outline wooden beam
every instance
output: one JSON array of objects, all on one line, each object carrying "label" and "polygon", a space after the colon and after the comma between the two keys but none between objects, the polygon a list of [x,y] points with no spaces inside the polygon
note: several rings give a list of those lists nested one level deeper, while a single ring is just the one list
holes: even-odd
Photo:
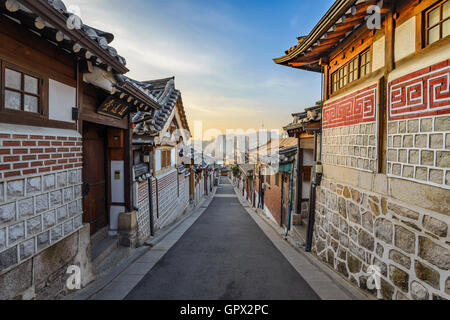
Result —
[{"label": "wooden beam", "polygon": [[394,47],[395,43],[395,21],[393,17],[394,8],[394,4],[392,4],[392,9],[390,13],[388,13],[385,19],[385,73],[388,74],[394,69],[395,65]]}]

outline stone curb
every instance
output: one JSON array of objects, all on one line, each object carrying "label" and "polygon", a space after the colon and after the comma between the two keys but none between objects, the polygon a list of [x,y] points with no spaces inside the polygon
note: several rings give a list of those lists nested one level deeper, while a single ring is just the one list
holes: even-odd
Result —
[{"label": "stone curb", "polygon": [[[206,204],[206,208],[212,202],[217,191],[217,187],[214,187],[212,193],[201,201],[198,205],[189,212],[184,215],[184,217],[168,228],[161,234],[151,240],[146,242],[142,247],[135,249],[135,253],[127,258],[116,267],[107,275],[92,283],[77,293],[66,297],[62,300],[88,300],[100,292],[117,278],[134,263],[146,254],[151,251],[151,249],[166,238],[171,233],[179,227],[186,220],[197,213],[199,217],[207,209],[202,207]],[[193,224],[198,219],[196,219],[191,223]]]}]

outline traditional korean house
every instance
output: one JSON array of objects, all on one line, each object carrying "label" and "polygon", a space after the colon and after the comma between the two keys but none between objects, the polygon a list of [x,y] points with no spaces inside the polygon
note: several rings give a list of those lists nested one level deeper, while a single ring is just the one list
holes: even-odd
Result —
[{"label": "traditional korean house", "polygon": [[298,153],[296,159],[296,165],[297,169],[295,178],[297,187],[295,188],[294,203],[295,210],[293,210],[293,230],[297,231],[300,237],[305,241],[307,237],[307,227],[310,216],[310,211],[314,207],[311,203],[312,182],[311,179],[312,168],[320,151],[320,137],[322,110],[321,101],[314,106],[306,109],[302,112],[293,114],[293,122],[283,128],[288,133],[289,137],[297,138],[297,147]]},{"label": "traditional korean house", "polygon": [[186,151],[191,136],[181,96],[181,92],[175,88],[174,78],[140,82],[128,79],[125,80],[142,90],[161,106],[157,111],[144,111],[136,113],[133,118],[134,132],[133,140],[134,150],[134,174],[136,201],[135,206],[138,211],[137,217],[140,243],[144,242],[151,235],[170,224],[182,215],[189,206],[190,196],[190,178],[191,172],[189,168],[190,162],[185,165]]},{"label": "traditional korean house", "polygon": [[[320,182],[321,165],[313,166],[312,179],[320,186],[312,196],[316,197],[312,243],[312,252],[351,282],[373,295],[385,299],[449,299],[450,248],[449,244],[450,204],[449,190],[450,186],[450,95],[449,90],[450,68],[450,0],[422,0],[373,1],[337,0],[308,35],[298,38],[298,44],[286,51],[283,57],[275,59],[277,64],[323,74],[323,116],[321,129],[322,151],[318,158],[323,164],[323,177]],[[379,276],[377,288],[367,285],[371,270]]]},{"label": "traditional korean house", "polygon": [[240,188],[242,192],[242,196],[247,199],[250,203],[254,204],[254,178],[255,164],[251,164],[248,163],[244,164],[240,164],[239,167],[241,175],[240,178]]},{"label": "traditional korean house", "polygon": [[114,35],[90,27],[82,23],[78,17],[68,12],[62,1],[46,1],[42,0],[22,1],[0,1],[0,63],[1,67],[0,140],[0,299],[21,298],[52,298],[66,293],[64,281],[68,265],[80,266],[83,286],[94,278],[90,260],[90,234],[103,229],[114,233],[117,213],[132,210],[130,189],[131,169],[130,160],[131,135],[129,113],[141,107],[149,109],[158,108],[158,104],[131,87],[118,89],[116,75],[126,73],[125,61],[110,44]]},{"label": "traditional korean house", "polygon": [[[272,139],[265,145],[260,146],[260,155],[257,160],[255,168],[254,190],[256,207],[262,209],[269,218],[276,224],[282,227],[290,228],[292,209],[295,182],[293,178],[296,168],[297,139],[293,138],[283,138],[279,139]],[[275,155],[278,159],[272,159]]]}]

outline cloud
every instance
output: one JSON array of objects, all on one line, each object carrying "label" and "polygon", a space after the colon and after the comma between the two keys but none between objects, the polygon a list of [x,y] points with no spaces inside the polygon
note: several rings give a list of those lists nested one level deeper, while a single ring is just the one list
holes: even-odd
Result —
[{"label": "cloud", "polygon": [[[300,76],[300,71],[277,66],[271,61],[272,49],[278,54],[278,48],[270,27],[264,27],[280,22],[272,21],[260,25],[251,18],[243,16],[240,5],[232,2],[214,1],[210,2],[183,0],[94,0],[63,0],[68,5],[73,4],[80,7],[83,22],[94,27],[114,34],[115,38],[111,45],[116,48],[119,54],[125,57],[130,71],[127,75],[138,80],[148,80],[172,76],[176,76],[176,86],[181,90],[189,121],[204,119],[204,128],[260,128],[263,119],[266,127],[279,128],[291,120],[290,114],[301,110],[317,100],[310,97],[314,91],[320,97],[320,84],[316,78]],[[291,25],[298,24],[300,18],[296,16],[290,20]],[[279,24],[286,24],[285,19]]]},{"label": "cloud", "polygon": [[[151,19],[138,13],[136,17],[129,17],[130,13],[118,12],[115,7],[110,10],[104,10],[108,6],[104,0],[97,1],[75,0],[66,0],[66,5],[79,5],[84,23],[114,34],[115,40],[111,45],[117,49],[119,53],[127,59],[131,71],[130,75],[141,77],[146,80],[149,76],[148,71],[153,75],[157,73],[162,74],[176,74],[188,73],[192,75],[200,75],[213,74],[217,72],[217,61],[221,61],[221,68],[226,68],[227,62],[227,53],[215,43],[205,42],[203,37],[191,33],[187,30],[173,30],[170,16],[166,19]],[[222,14],[216,13],[209,10],[207,13],[198,12],[182,3],[172,4],[178,17],[177,23],[191,25],[188,30],[204,14],[212,24],[214,20],[221,27],[228,28],[234,24]],[[144,11],[146,5],[131,0],[130,6],[136,8],[140,5]],[[158,9],[154,8],[153,15],[158,15]],[[115,1],[111,1],[109,7],[116,5]],[[187,21],[183,22],[184,17],[188,17]],[[167,20],[162,24],[160,20]],[[111,21],[118,21],[112,24]],[[183,13],[187,9],[187,14]]]}]

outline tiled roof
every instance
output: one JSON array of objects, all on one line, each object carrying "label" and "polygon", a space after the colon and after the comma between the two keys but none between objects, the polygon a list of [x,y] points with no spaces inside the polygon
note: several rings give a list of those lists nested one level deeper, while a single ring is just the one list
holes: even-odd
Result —
[{"label": "tiled roof", "polygon": [[118,54],[116,49],[109,45],[113,41],[114,37],[111,33],[105,32],[94,28],[82,22],[81,18],[69,12],[62,0],[24,0],[20,1],[14,0],[9,0],[0,5],[0,12],[20,22],[52,43],[94,65],[121,73],[125,73],[129,70],[126,67],[126,60]]},{"label": "tiled roof", "polygon": [[[134,133],[140,135],[152,134],[160,131],[165,127],[177,104],[177,101],[181,100],[181,92],[175,88],[174,76],[170,78],[140,82],[132,80],[140,89],[144,91],[162,107],[153,113],[143,112],[139,112],[133,116],[133,123],[136,123]],[[182,120],[184,124],[188,131],[189,129],[184,108],[182,105],[181,112]]]},{"label": "tiled roof", "polygon": [[305,111],[298,113],[293,114],[293,122],[288,125],[284,128],[284,130],[289,132],[290,131],[303,128],[309,124],[316,122],[320,122],[322,119],[322,102],[317,102],[317,104],[313,107],[305,109]]},{"label": "tiled roof", "polygon": [[378,6],[379,12],[384,20],[385,13],[390,12],[389,1],[371,0],[336,0],[332,6],[313,29],[308,36],[302,36],[297,38],[297,44],[285,51],[285,55],[279,58],[273,59],[275,63],[301,69],[318,72],[323,72],[320,62],[321,58],[326,57],[347,39],[360,30],[367,27],[366,22],[369,17],[368,10],[370,11],[372,6]]}]

